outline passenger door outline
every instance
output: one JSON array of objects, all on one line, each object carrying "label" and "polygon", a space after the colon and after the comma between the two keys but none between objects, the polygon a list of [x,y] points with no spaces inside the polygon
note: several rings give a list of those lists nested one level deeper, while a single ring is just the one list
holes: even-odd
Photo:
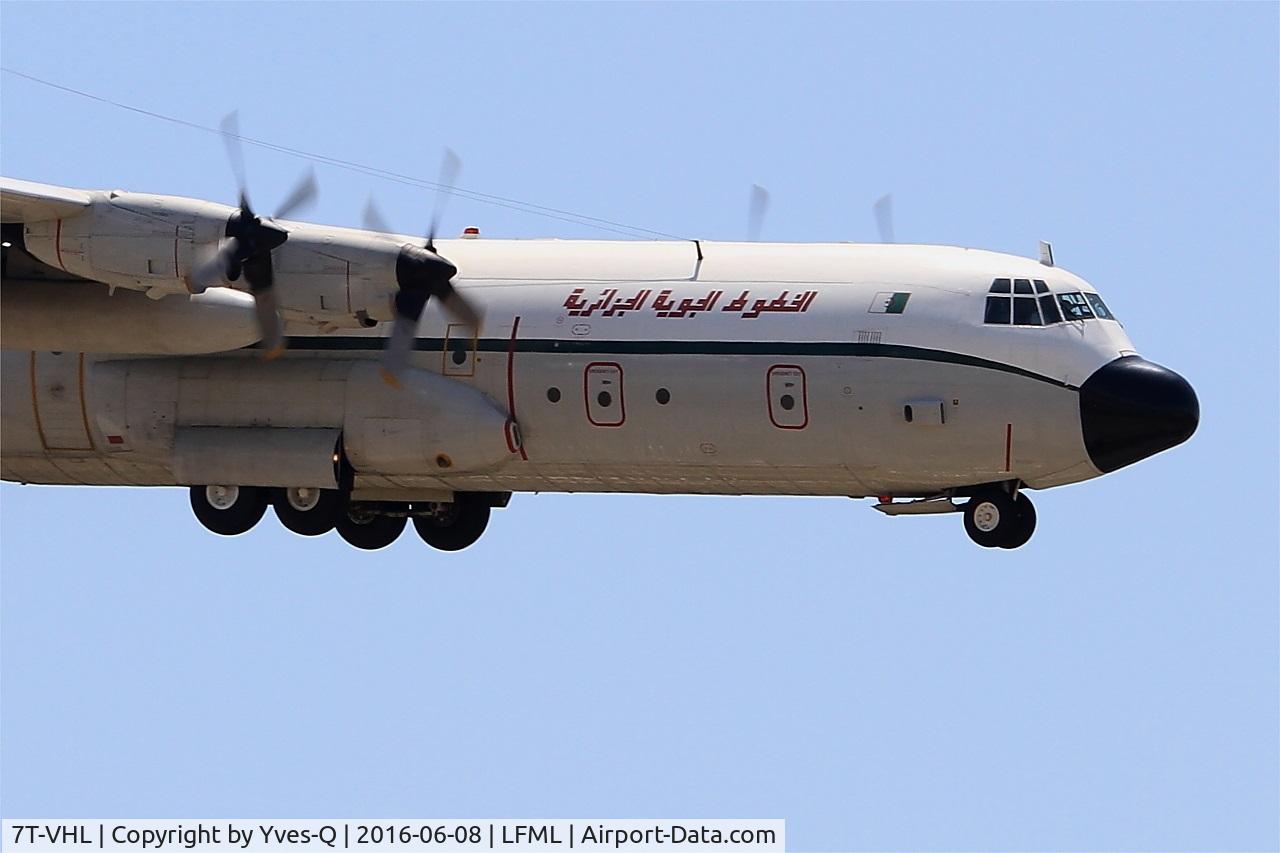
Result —
[{"label": "passenger door outline", "polygon": [[[786,364],[778,364],[770,367],[767,372],[766,383],[766,393],[769,417],[773,426],[780,429],[802,430],[808,425],[809,419],[807,400],[807,380],[803,368],[798,365]],[[799,395],[799,407],[797,408],[795,399],[797,390]],[[788,398],[792,404],[787,405]]]},{"label": "passenger door outline", "polygon": [[[615,362],[592,362],[585,367],[583,380],[584,400],[588,421],[595,427],[621,427],[626,420],[625,405],[624,376],[621,365]],[[617,411],[615,416],[612,396],[616,392]]]}]

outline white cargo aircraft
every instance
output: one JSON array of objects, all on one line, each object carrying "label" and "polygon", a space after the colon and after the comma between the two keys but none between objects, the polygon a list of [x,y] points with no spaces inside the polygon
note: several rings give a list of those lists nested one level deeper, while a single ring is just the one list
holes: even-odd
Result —
[{"label": "white cargo aircraft", "polygon": [[429,546],[464,549],[483,533],[492,511],[520,491],[873,496],[887,515],[963,511],[965,531],[980,546],[1016,548],[1030,539],[1036,516],[1026,492],[1091,479],[1186,441],[1198,424],[1198,399],[1184,378],[1142,358],[1093,286],[1056,266],[1046,245],[1038,261],[989,251],[929,245],[434,239],[385,233],[309,224],[283,218],[315,189],[304,182],[275,219],[254,215],[242,190],[240,206],[124,191],[88,191],[2,179],[2,478],[23,483],[189,487],[194,514],[206,528],[225,536],[250,530],[271,504],[281,524],[304,536],[333,530],[357,548],[376,549],[394,542],[409,520]]}]

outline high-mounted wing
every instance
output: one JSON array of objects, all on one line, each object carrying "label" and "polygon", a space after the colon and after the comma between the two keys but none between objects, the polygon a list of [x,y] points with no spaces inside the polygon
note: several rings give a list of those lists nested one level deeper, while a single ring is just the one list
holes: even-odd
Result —
[{"label": "high-mounted wing", "polygon": [[90,204],[90,194],[84,191],[4,177],[0,179],[0,221],[6,224],[58,219],[73,216],[85,210]]}]

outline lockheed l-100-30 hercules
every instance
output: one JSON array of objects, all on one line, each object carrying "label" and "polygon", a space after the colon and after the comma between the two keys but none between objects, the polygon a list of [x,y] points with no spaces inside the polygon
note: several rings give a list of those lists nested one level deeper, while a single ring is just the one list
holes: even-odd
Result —
[{"label": "lockheed l-100-30 hercules", "polygon": [[[982,546],[1014,548],[1030,539],[1036,520],[1027,492],[1091,479],[1183,442],[1198,426],[1198,399],[1184,378],[1142,358],[1095,288],[1055,264],[1047,245],[1038,259],[950,246],[681,241],[435,240],[388,234],[372,217],[368,230],[330,227],[256,215],[243,192],[238,206],[144,193],[81,190],[3,179],[2,474],[21,483],[189,487],[194,514],[209,530],[230,535],[250,530],[270,505],[286,528],[308,536],[334,530],[357,548],[380,548],[395,540],[410,520],[427,544],[450,551],[472,544],[515,491],[875,496],[887,514],[961,512],[969,537]],[[304,202],[314,189],[306,182],[285,207]]]}]

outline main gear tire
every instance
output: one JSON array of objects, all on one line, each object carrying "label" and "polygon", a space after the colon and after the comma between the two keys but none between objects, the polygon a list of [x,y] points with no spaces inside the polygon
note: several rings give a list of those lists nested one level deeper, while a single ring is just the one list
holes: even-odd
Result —
[{"label": "main gear tire", "polygon": [[342,514],[344,503],[341,492],[335,489],[303,488],[272,489],[271,501],[277,517],[281,524],[290,531],[303,536],[318,536],[333,530]]},{"label": "main gear tire", "polygon": [[349,511],[340,513],[336,523],[336,528],[340,536],[351,545],[362,550],[377,550],[390,546],[400,535],[406,526],[407,518],[401,515],[394,516]]},{"label": "main gear tire", "polygon": [[267,490],[259,487],[227,485],[190,486],[190,502],[195,516],[205,528],[219,535],[228,536],[243,534],[255,526],[265,513],[268,501]]},{"label": "main gear tire", "polygon": [[491,507],[488,502],[468,493],[457,493],[452,503],[435,503],[427,506],[428,513],[413,516],[414,529],[426,544],[439,550],[453,552],[466,548],[475,543],[485,531],[491,515]]}]

